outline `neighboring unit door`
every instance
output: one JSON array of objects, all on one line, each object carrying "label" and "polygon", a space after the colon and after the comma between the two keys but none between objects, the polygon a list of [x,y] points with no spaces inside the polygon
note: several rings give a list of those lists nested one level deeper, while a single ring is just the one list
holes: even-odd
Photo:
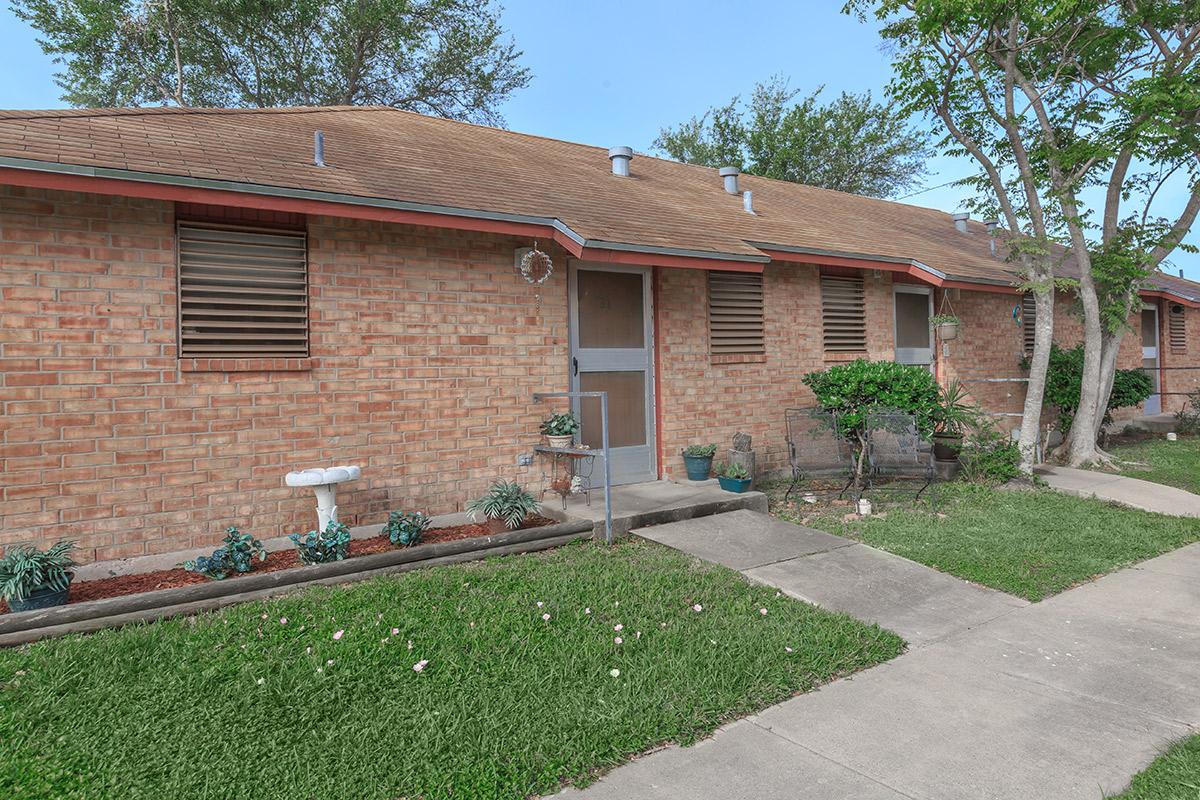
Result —
[{"label": "neighboring unit door", "polygon": [[1159,335],[1158,310],[1156,306],[1146,305],[1141,314],[1142,364],[1144,370],[1151,380],[1154,393],[1144,401],[1144,412],[1147,416],[1161,413],[1159,348]]},{"label": "neighboring unit door", "polygon": [[932,288],[903,284],[896,284],[894,288],[894,321],[895,362],[899,363],[929,366],[933,361],[933,332],[929,321],[933,310]]},{"label": "neighboring unit door", "polygon": [[[654,423],[652,294],[649,268],[571,262],[569,273],[571,388],[575,391],[603,391],[608,393],[611,479],[614,486],[657,479]],[[574,405],[583,426],[579,436],[581,443],[597,451],[602,448],[600,401],[595,398],[583,398]],[[603,485],[603,457],[597,457],[591,481],[592,486]]]}]

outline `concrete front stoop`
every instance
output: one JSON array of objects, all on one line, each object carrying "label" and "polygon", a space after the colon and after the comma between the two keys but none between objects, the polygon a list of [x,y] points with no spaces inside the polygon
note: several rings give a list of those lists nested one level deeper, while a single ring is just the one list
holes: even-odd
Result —
[{"label": "concrete front stoop", "polygon": [[[723,491],[715,479],[701,481],[678,483],[662,480],[613,487],[612,513],[614,537],[621,536],[635,529],[723,513],[739,509],[749,509],[766,513],[768,505],[766,495],[756,491],[738,493]],[[595,523],[595,536],[603,538],[605,513],[603,492],[601,488],[592,490],[590,506],[579,495],[568,498],[565,513],[573,517],[592,519]],[[546,507],[560,508],[547,495]]]}]

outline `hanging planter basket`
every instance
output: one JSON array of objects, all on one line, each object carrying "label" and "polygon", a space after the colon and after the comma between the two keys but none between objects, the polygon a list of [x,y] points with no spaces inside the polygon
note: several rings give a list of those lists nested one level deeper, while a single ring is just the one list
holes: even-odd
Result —
[{"label": "hanging planter basket", "polygon": [[936,325],[936,334],[939,339],[943,341],[949,341],[957,338],[959,332],[960,322],[944,322]]}]

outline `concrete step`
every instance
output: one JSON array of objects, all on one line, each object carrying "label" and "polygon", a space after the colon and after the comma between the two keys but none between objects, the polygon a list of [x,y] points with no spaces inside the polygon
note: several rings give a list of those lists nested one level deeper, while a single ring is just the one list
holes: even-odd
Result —
[{"label": "concrete step", "polygon": [[[756,491],[735,493],[722,490],[715,479],[695,482],[677,483],[669,481],[655,481],[613,487],[612,510],[614,536],[621,536],[636,528],[658,525],[744,509],[767,512],[768,503],[766,495]],[[603,538],[605,513],[603,489],[592,491],[592,501],[589,507],[581,497],[568,498],[566,513],[572,516],[592,519],[595,523],[595,536]]]}]

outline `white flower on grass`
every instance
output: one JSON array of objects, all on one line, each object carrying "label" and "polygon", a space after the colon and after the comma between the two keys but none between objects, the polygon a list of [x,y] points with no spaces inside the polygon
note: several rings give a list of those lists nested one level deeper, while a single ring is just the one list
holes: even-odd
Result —
[{"label": "white flower on grass", "polygon": [[413,671],[419,673],[425,669],[429,662],[428,660],[421,660],[412,666]]},{"label": "white flower on grass", "polygon": [[622,637],[618,636],[614,638],[614,643],[618,645],[622,645],[623,641]]},{"label": "white flower on grass", "polygon": [[584,612],[586,616],[591,614],[591,610],[590,607],[586,607]]},{"label": "white flower on grass", "polygon": [[334,633],[332,637],[335,642],[339,640],[344,636],[345,631],[340,629]]},{"label": "white flower on grass", "polygon": [[391,635],[396,636],[394,635],[398,635],[399,631],[399,629],[395,627],[394,626],[391,630]]},{"label": "white flower on grass", "polygon": [[610,670],[610,677],[616,678],[620,676],[620,670],[616,668]]},{"label": "white flower on grass", "polygon": [[316,670],[316,671],[318,674],[322,674],[324,670],[320,667],[319,666]]},{"label": "white flower on grass", "polygon": [[666,622],[660,622],[660,628],[664,628],[664,630],[667,626]]},{"label": "white flower on grass", "polygon": [[313,647],[309,646],[307,647],[306,648],[306,654],[311,655],[313,651]]},{"label": "white flower on grass", "polygon": [[794,652],[793,648],[785,646],[785,651],[790,654]]},{"label": "white flower on grass", "polygon": [[335,663],[333,659],[328,659],[326,662],[326,666],[331,666]]},{"label": "white flower on grass", "polygon": [[760,615],[765,616],[768,614],[768,609],[764,607],[763,607],[759,609],[759,611]]},{"label": "white flower on grass", "polygon": [[413,644],[412,640],[408,640],[407,643],[407,649],[411,651],[412,650],[414,645]]},{"label": "white flower on grass", "polygon": [[638,632],[635,632],[635,637],[636,639],[640,639],[641,635],[642,635],[640,631],[636,631]]},{"label": "white flower on grass", "polygon": [[536,605],[538,608],[542,608],[544,606],[544,602],[542,601],[538,601],[537,600]]},{"label": "white flower on grass", "polygon": [[261,619],[265,620],[268,618],[268,614],[264,613],[261,615]]},{"label": "white flower on grass", "polygon": [[623,624],[616,624],[613,629],[614,631],[619,632],[624,628]]},{"label": "white flower on grass", "polygon": [[281,617],[279,621],[281,625],[287,625],[288,621],[286,617]]},{"label": "white flower on grass", "polygon": [[265,678],[258,678],[256,682],[258,686],[259,685],[263,685],[265,682]]},{"label": "white flower on grass", "polygon": [[697,603],[692,606],[693,611],[698,613],[703,611],[703,607],[701,604]]},{"label": "white flower on grass", "polygon": [[549,621],[551,617],[549,613],[544,613],[541,618],[545,621]]}]

